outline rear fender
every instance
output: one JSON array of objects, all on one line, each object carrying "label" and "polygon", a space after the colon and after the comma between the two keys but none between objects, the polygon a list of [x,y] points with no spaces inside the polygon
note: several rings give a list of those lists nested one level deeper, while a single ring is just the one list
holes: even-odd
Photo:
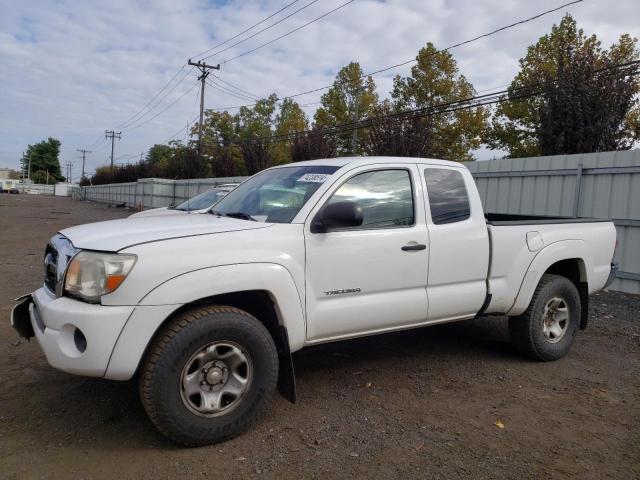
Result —
[{"label": "rear fender", "polygon": [[560,261],[577,258],[583,262],[584,268],[581,272],[581,282],[589,283],[589,275],[593,268],[591,256],[588,245],[583,240],[564,240],[553,243],[540,250],[529,266],[519,290],[518,294],[512,307],[506,314],[510,316],[514,316],[522,314],[528,307],[533,296],[535,290],[543,274],[554,264]]}]

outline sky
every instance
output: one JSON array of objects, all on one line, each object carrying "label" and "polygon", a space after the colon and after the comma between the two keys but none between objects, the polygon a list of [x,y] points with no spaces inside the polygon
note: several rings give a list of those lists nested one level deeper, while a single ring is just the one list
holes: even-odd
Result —
[{"label": "sky", "polygon": [[[199,101],[196,73],[183,66],[191,58],[232,37],[289,4],[292,0],[236,1],[175,0],[98,2],[93,0],[0,0],[0,167],[17,168],[25,146],[53,136],[62,142],[60,163],[73,162],[73,180],[79,178],[82,161],[78,149],[88,149],[86,172],[109,162],[110,142],[104,139],[104,130],[122,131],[121,139],[115,141],[115,163],[135,162],[151,145],[185,137],[187,123],[197,118]],[[342,5],[347,0],[299,0],[260,26],[211,52],[215,53],[302,8],[300,12],[247,41],[207,59],[210,64],[221,63],[218,84],[229,89],[227,82],[242,90],[231,90],[242,97],[248,93],[262,97],[274,92],[281,97],[331,84],[339,69],[352,61],[359,61],[366,73],[413,58],[428,41],[442,48],[564,4],[566,0],[356,0],[316,22],[257,51],[235,59],[239,55],[296,28]],[[458,62],[459,69],[479,91],[507,85],[518,71],[518,60],[526,54],[526,48],[558,23],[565,12],[571,13],[587,34],[595,33],[606,48],[624,33],[639,36],[640,2],[636,0],[587,0],[543,17],[451,51]],[[252,103],[217,88],[205,88],[205,108],[228,107]],[[387,97],[394,75],[408,75],[411,64],[374,77],[381,98]],[[318,102],[323,91],[296,98],[302,104]],[[504,154],[482,149],[474,152],[479,161]],[[175,78],[157,99],[148,103],[171,79]],[[312,116],[314,106],[305,109]]]}]

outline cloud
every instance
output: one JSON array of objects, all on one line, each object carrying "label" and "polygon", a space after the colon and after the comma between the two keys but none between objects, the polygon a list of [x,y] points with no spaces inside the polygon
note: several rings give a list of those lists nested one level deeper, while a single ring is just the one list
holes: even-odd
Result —
[{"label": "cloud", "polygon": [[[108,161],[109,146],[102,135],[139,111],[190,57],[232,36],[285,5],[286,0],[212,2],[203,0],[171,0],[134,2],[119,0],[109,2],[83,1],[9,0],[0,20],[0,165],[15,167],[25,145],[52,136],[62,140],[61,162],[74,161],[74,175],[80,174],[77,148],[92,148],[87,161],[89,171]],[[542,0],[535,2],[492,0],[358,0],[333,14],[261,50],[225,64],[226,60],[288,31],[340,5],[345,0],[320,0],[291,18],[251,40],[209,60],[222,63],[221,78],[259,96],[275,92],[282,96],[330,84],[339,68],[356,59],[367,72],[415,57],[419,48],[430,41],[441,48],[559,5],[560,1]],[[461,70],[479,90],[508,84],[527,48],[561,19],[561,11],[486,39],[452,50]],[[588,34],[596,33],[606,47],[625,32],[635,33],[640,7],[636,0],[612,2],[586,2],[567,8]],[[122,140],[116,143],[116,156],[137,157],[152,144],[165,140],[196,115],[196,88],[164,113],[137,129],[123,131]],[[206,90],[206,107],[234,106],[246,102],[216,89]],[[148,119],[193,86],[197,79],[192,73],[152,114],[141,119]],[[375,77],[381,96],[387,95],[394,74],[407,74],[410,65]],[[301,103],[318,102],[321,92],[298,98]],[[307,4],[308,0],[294,4],[283,15]],[[482,150],[479,157],[489,158],[493,153]]]}]

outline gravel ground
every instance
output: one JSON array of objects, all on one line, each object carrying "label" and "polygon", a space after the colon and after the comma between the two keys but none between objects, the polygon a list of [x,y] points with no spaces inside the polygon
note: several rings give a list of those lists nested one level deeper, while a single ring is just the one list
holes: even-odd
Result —
[{"label": "gravel ground", "polygon": [[69,375],[49,368],[36,342],[19,342],[7,321],[13,298],[40,287],[43,247],[54,232],[70,225],[123,217],[131,212],[64,198],[0,195],[0,222],[2,235],[0,305],[0,479],[46,478],[277,478],[609,478],[628,479],[640,477],[640,297],[607,291],[593,296],[589,329],[580,333],[571,353],[561,361],[540,364],[521,357],[510,348],[505,318],[486,318],[310,348],[294,355],[300,400],[294,406],[278,396],[267,416],[252,431],[224,444],[198,449],[181,449],[162,439],[144,415],[134,382],[121,383]]}]

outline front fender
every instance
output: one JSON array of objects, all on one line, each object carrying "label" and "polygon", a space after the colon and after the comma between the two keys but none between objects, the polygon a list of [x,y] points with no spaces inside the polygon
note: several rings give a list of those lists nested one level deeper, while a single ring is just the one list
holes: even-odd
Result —
[{"label": "front fender", "polygon": [[269,263],[253,263],[226,265],[201,269],[179,275],[155,287],[141,300],[123,329],[114,348],[105,378],[126,380],[134,374],[149,342],[165,320],[182,306],[211,296],[251,290],[264,290],[272,297],[280,323],[287,329],[291,352],[298,350],[304,345],[306,328],[300,295],[288,270],[281,265]]},{"label": "front fender", "polygon": [[552,265],[560,261],[570,259],[578,259],[582,261],[584,265],[585,281],[591,283],[589,277],[593,269],[593,265],[592,256],[588,244],[582,240],[563,240],[549,245],[540,250],[531,262],[521,285],[515,301],[512,307],[507,313],[510,316],[520,315],[528,308],[536,288],[542,276],[548,269]]}]

